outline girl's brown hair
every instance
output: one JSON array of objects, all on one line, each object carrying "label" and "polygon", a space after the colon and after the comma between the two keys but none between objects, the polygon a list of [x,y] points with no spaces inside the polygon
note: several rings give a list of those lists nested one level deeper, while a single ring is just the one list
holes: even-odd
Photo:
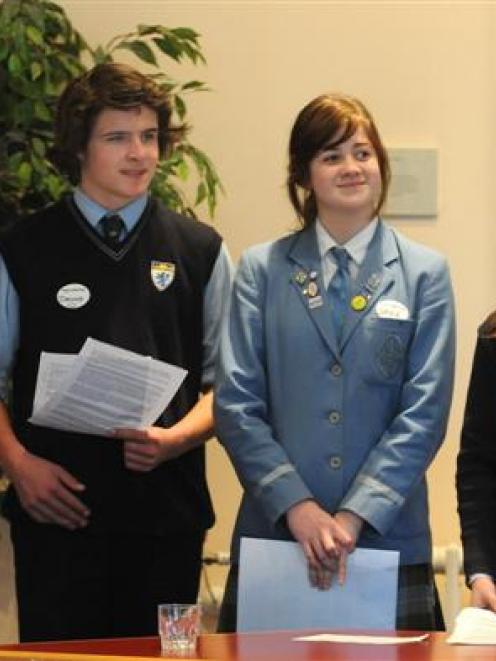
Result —
[{"label": "girl's brown hair", "polygon": [[314,193],[308,187],[310,162],[323,148],[334,147],[348,140],[360,126],[364,129],[375,151],[378,161],[382,184],[380,198],[374,211],[374,215],[378,213],[384,204],[390,180],[390,169],[388,156],[372,117],[363,104],[353,97],[337,94],[325,94],[315,98],[300,111],[292,128],[289,144],[289,158],[287,188],[290,200],[303,227],[307,227],[314,223],[317,215],[317,208]]}]

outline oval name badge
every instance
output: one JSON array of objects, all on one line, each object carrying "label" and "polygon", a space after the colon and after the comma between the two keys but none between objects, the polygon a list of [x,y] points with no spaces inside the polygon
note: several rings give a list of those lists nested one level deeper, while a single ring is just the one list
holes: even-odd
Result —
[{"label": "oval name badge", "polygon": [[56,294],[57,302],[63,307],[67,309],[77,309],[82,307],[87,304],[91,296],[89,289],[85,285],[77,283],[70,283],[61,287]]},{"label": "oval name badge", "polygon": [[381,318],[405,320],[409,319],[409,312],[407,307],[402,302],[395,300],[380,300],[376,306],[376,310],[377,316]]}]

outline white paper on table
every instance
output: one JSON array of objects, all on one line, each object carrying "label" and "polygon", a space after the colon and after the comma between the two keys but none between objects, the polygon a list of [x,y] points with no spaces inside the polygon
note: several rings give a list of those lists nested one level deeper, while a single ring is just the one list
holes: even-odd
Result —
[{"label": "white paper on table", "polygon": [[184,369],[101,342],[88,338],[79,354],[72,357],[72,363],[62,354],[44,354],[40,366],[35,396],[35,403],[30,423],[68,431],[104,435],[118,427],[142,428],[153,423],[165,409],[181,384],[187,373]]},{"label": "white paper on table", "polygon": [[310,586],[306,559],[298,543],[286,541],[242,538],[241,542],[237,616],[237,631],[316,628],[395,630],[399,552],[357,548],[348,558],[346,582],[341,586],[335,582],[329,590],[319,590]]},{"label": "white paper on table", "polygon": [[408,644],[425,641],[430,635],[427,633],[415,636],[384,636],[362,635],[351,635],[339,634],[324,633],[320,634],[303,636],[293,638],[294,641],[303,642],[325,642],[342,643],[376,645],[389,645]]},{"label": "white paper on table", "polygon": [[455,624],[453,632],[447,640],[447,643],[452,644],[477,645],[496,645],[496,614],[486,609],[471,607],[467,607],[462,609],[455,619]]}]

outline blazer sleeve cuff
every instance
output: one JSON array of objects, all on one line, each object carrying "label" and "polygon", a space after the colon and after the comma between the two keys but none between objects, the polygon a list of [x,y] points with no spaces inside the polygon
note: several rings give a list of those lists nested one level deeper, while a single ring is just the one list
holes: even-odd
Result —
[{"label": "blazer sleeve cuff", "polygon": [[274,526],[281,521],[288,509],[297,503],[308,499],[312,499],[313,495],[303,482],[292,464],[287,463],[279,466],[261,479],[258,483],[253,491],[254,498],[261,503],[266,515]]},{"label": "blazer sleeve cuff", "polygon": [[405,501],[404,497],[390,487],[371,477],[358,475],[350,490],[340,504],[339,509],[347,509],[357,514],[382,535],[387,532]]}]

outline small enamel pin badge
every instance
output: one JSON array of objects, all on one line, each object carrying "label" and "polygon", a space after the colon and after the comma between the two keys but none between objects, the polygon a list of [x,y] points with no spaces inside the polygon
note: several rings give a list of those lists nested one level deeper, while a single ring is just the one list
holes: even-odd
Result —
[{"label": "small enamel pin badge", "polygon": [[307,296],[311,298],[313,298],[317,296],[319,292],[317,283],[315,281],[311,281],[308,285],[307,290]]},{"label": "small enamel pin badge", "polygon": [[318,274],[315,270],[308,273],[300,269],[294,276],[294,281],[301,289],[302,294],[307,298],[309,307],[312,309],[317,307],[322,306],[323,302],[316,280]]},{"label": "small enamel pin badge", "polygon": [[380,274],[378,273],[372,273],[365,284],[365,288],[371,293],[374,293],[377,288],[378,288],[380,284],[382,279]]},{"label": "small enamel pin badge", "polygon": [[173,281],[175,276],[175,264],[171,263],[152,260],[151,263],[151,278],[154,285],[158,291],[163,291],[169,287]]},{"label": "small enamel pin badge", "polygon": [[298,270],[294,276],[294,281],[300,286],[305,284],[307,280],[308,276],[306,272],[301,270],[299,272]]}]

